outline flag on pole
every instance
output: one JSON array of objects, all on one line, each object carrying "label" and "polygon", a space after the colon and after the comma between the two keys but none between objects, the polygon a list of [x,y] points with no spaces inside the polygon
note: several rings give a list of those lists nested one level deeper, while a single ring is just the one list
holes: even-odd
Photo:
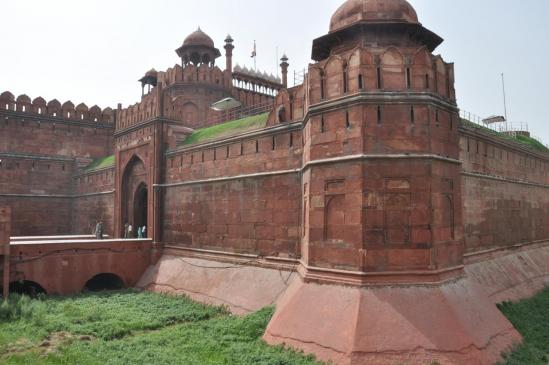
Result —
[{"label": "flag on pole", "polygon": [[254,43],[253,50],[251,56],[251,58],[256,58],[257,54],[256,42],[254,39]]}]

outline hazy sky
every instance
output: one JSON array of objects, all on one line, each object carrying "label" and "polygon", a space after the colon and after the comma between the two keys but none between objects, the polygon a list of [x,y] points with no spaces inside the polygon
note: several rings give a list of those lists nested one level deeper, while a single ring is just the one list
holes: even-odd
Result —
[{"label": "hazy sky", "polygon": [[[199,26],[212,37],[223,53],[223,41],[229,32],[235,40],[235,62],[250,66],[253,41],[257,39],[258,69],[276,73],[276,47],[289,56],[292,70],[305,68],[309,64],[312,39],[327,33],[330,17],[343,0],[117,0],[3,0],[2,5],[2,19],[0,27],[0,91],[9,90],[16,94],[26,93],[32,98],[42,96],[48,100],[56,98],[62,103],[69,99],[76,104],[84,102],[90,107],[94,104],[115,107],[120,102],[125,106],[138,101],[141,91],[137,81],[151,66],[162,71],[180,62],[174,50],[180,46],[186,36]],[[549,79],[549,0],[410,0],[423,24],[446,40],[436,51],[448,62],[455,62],[458,103],[461,108],[484,117],[494,114],[503,114],[501,72],[506,74],[509,120],[528,123],[533,134],[549,143],[548,97]],[[224,68],[224,58],[217,63]]]}]

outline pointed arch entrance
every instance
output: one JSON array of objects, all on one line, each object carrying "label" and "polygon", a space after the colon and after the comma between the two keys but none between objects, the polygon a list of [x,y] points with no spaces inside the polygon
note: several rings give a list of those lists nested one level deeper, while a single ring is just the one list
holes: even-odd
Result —
[{"label": "pointed arch entrance", "polygon": [[127,164],[122,177],[121,188],[122,186],[121,203],[121,236],[124,237],[124,232],[126,224],[130,224],[132,227],[131,239],[137,237],[137,231],[138,227],[146,227],[146,236],[150,232],[149,217],[149,198],[148,171],[143,161],[138,156],[133,156]]},{"label": "pointed arch entrance", "polygon": [[[133,217],[134,227],[142,227],[147,227],[148,219],[148,188],[145,183],[141,183],[136,190],[133,201]],[[147,237],[148,233],[148,227],[145,231],[144,237]]]}]

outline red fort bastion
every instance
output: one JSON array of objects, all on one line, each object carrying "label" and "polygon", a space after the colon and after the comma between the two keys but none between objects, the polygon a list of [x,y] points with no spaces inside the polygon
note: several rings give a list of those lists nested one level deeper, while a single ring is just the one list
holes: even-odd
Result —
[{"label": "red fort bastion", "polygon": [[[86,277],[98,271],[120,273],[124,283],[150,290],[182,293],[204,302],[227,305],[236,313],[247,313],[276,303],[276,312],[263,337],[268,343],[289,345],[340,365],[385,364],[492,364],[521,337],[495,306],[499,302],[532,296],[549,282],[549,155],[480,129],[460,119],[454,86],[454,66],[433,52],[444,41],[421,24],[413,7],[406,0],[347,0],[332,16],[328,33],[312,42],[312,60],[302,84],[287,87],[288,57],[281,58],[282,79],[233,64],[234,41],[230,35],[224,41],[225,69],[215,65],[221,53],[211,38],[200,29],[188,36],[176,51],[179,63],[165,71],[150,70],[141,78],[142,100],[127,108],[102,108],[4,93],[0,94],[0,205],[5,207],[0,223],[11,226],[12,236],[90,235],[97,220],[103,220],[112,245],[95,243],[100,254],[73,241],[70,256],[60,254],[64,243],[35,243],[29,247],[13,242],[8,272],[17,272],[17,280],[30,280],[55,295],[77,292]],[[205,128],[243,117],[255,123],[236,122],[232,131],[207,139],[196,138]],[[125,223],[146,227],[149,240],[124,242]],[[82,273],[69,284],[62,284],[70,271]],[[211,109],[221,99],[235,107]],[[47,264],[37,256],[49,257]]]}]

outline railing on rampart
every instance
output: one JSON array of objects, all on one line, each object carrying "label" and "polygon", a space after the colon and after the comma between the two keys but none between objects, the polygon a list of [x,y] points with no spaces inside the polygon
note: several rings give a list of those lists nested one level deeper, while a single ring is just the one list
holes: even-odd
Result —
[{"label": "railing on rampart", "polygon": [[482,118],[476,114],[464,110],[460,110],[460,117],[470,122],[478,125],[484,128],[492,130],[494,132],[500,133],[516,138],[516,136],[522,133],[526,132],[532,138],[543,144],[549,149],[549,144],[544,144],[542,139],[532,134],[531,134],[529,126],[527,123],[505,122],[487,124],[482,121],[486,118]]},{"label": "railing on rampart", "polygon": [[274,100],[267,102],[247,107],[240,107],[229,110],[224,112],[220,112],[219,117],[213,118],[198,124],[202,127],[206,127],[222,123],[228,121],[236,120],[248,117],[270,112],[273,108],[274,104]]}]

